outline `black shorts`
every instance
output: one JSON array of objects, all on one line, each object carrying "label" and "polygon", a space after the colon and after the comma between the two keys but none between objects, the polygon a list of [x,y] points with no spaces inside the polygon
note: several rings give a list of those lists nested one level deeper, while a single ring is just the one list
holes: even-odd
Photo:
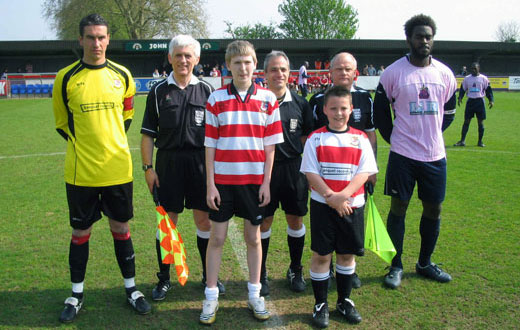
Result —
[{"label": "black shorts", "polygon": [[88,187],[66,184],[66,190],[69,209],[70,224],[72,228],[82,230],[87,229],[102,217],[101,212],[110,219],[120,222],[126,222],[133,217],[133,206],[132,202],[133,188],[133,182],[123,184],[103,187]]},{"label": "black shorts", "polygon": [[205,161],[205,149],[181,150],[162,150],[158,149],[156,159],[156,171],[158,175],[160,186],[158,190],[160,202],[167,212],[182,213],[184,207],[190,209],[195,209],[205,211],[209,211],[206,201],[206,184]]},{"label": "black shorts", "polygon": [[338,254],[351,254],[359,256],[364,256],[364,207],[353,209],[353,213],[344,217],[340,217],[337,212],[326,204],[321,203],[311,199],[310,206],[311,244],[311,250],[323,256],[331,253],[335,251]]},{"label": "black shorts", "polygon": [[418,186],[418,198],[423,201],[437,204],[442,202],[445,198],[447,169],[446,158],[431,162],[426,162],[414,160],[403,156],[394,152],[390,152],[387,167],[385,185],[385,195],[396,197],[404,201],[408,201],[411,199],[416,181]]},{"label": "black shorts", "polygon": [[475,116],[476,116],[478,120],[485,120],[486,116],[485,103],[483,98],[469,98],[466,103],[465,112],[465,120],[472,119],[474,115]]},{"label": "black shorts", "polygon": [[273,216],[280,203],[284,212],[287,214],[299,216],[306,216],[308,209],[307,205],[308,201],[308,184],[305,175],[300,172],[301,157],[281,162],[275,162],[273,167],[270,188],[271,201],[266,207],[266,217]]},{"label": "black shorts", "polygon": [[209,215],[210,220],[218,222],[226,222],[234,215],[241,218],[249,220],[254,225],[259,225],[263,222],[265,210],[265,207],[259,207],[259,191],[260,185],[223,185],[217,184],[216,187],[219,192],[221,200],[219,207],[219,211],[211,210],[210,208]]}]

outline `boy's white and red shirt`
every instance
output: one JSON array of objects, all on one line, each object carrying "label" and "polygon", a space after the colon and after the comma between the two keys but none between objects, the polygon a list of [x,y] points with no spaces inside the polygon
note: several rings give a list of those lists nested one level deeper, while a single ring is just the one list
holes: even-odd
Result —
[{"label": "boy's white and red shirt", "polygon": [[265,156],[265,146],[283,143],[283,134],[278,104],[276,97],[271,91],[253,83],[248,91],[240,95],[232,83],[213,92],[208,99],[206,107],[205,146],[216,149],[214,163],[214,178],[216,184],[232,185],[255,184],[259,185],[263,183]]},{"label": "boy's white and red shirt", "polygon": [[[318,175],[322,178],[329,188],[336,192],[342,191],[358,173],[363,173],[374,174],[378,172],[377,166],[370,143],[365,133],[349,126],[346,131],[342,132],[332,131],[326,125],[310,134],[305,145],[303,157],[300,171],[304,173],[313,173]],[[358,208],[363,206],[365,202],[364,195],[364,184],[360,189],[351,196],[349,200],[351,207]],[[317,202],[326,203],[326,199],[311,187],[311,198]]]}]

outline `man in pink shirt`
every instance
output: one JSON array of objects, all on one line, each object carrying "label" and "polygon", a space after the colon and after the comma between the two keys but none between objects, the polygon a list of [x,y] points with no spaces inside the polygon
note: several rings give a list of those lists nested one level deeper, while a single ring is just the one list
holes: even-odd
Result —
[{"label": "man in pink shirt", "polygon": [[467,92],[468,99],[465,110],[465,120],[462,129],[461,136],[461,140],[453,146],[465,146],[465,138],[468,131],[471,120],[473,116],[477,116],[478,126],[478,147],[484,147],[482,140],[484,133],[484,126],[483,122],[486,118],[486,111],[485,107],[484,96],[488,97],[489,103],[489,108],[492,109],[494,102],[493,93],[488,78],[484,75],[480,74],[480,64],[475,62],[470,66],[471,75],[466,76],[461,85],[458,100],[458,104],[460,105],[465,94]]},{"label": "man in pink shirt", "polygon": [[400,285],[403,271],[403,265],[401,259],[405,229],[405,216],[416,182],[418,186],[418,197],[422,200],[423,210],[420,224],[421,246],[416,271],[419,275],[441,282],[449,282],[452,277],[430,261],[439,235],[441,205],[445,197],[446,185],[446,157],[442,132],[453,120],[455,105],[456,80],[450,69],[442,63],[434,59],[430,55],[436,30],[435,22],[428,16],[420,14],[413,17],[405,23],[406,40],[411,52],[391,65],[382,74],[376,94],[374,106],[374,122],[382,137],[391,145],[386,175],[385,194],[391,196],[391,208],[388,216],[387,229],[397,251],[388,274],[384,277],[384,285],[394,289]]}]

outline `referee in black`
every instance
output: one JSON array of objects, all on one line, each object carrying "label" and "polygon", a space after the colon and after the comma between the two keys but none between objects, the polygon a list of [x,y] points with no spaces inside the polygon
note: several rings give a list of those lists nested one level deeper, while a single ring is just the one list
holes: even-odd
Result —
[{"label": "referee in black", "polygon": [[[213,89],[209,84],[193,76],[193,69],[200,59],[200,43],[189,35],[179,35],[170,40],[168,59],[172,66],[173,71],[166,79],[155,84],[148,95],[141,131],[142,136],[141,153],[146,182],[151,193],[155,184],[158,188],[159,201],[176,225],[178,220],[178,215],[185,207],[193,210],[193,215],[197,230],[197,244],[203,269],[202,282],[205,286],[206,276],[206,253],[210,232],[210,224],[206,199],[205,154],[204,142],[205,134],[205,108],[207,100]],[[170,277],[170,265],[161,263],[159,236],[157,236],[156,245],[159,268],[157,275],[159,280],[152,293],[152,299],[156,301],[163,300],[171,288]],[[152,165],[153,160],[154,143],[158,150],[155,170]],[[224,294],[225,287],[218,281],[220,295]]]},{"label": "referee in black", "polygon": [[269,294],[269,288],[267,279],[266,262],[274,213],[280,204],[286,216],[287,224],[287,239],[291,261],[287,273],[287,278],[290,289],[296,292],[302,292],[305,288],[305,282],[303,278],[301,261],[304,245],[306,229],[303,223],[303,216],[307,214],[308,192],[308,185],[305,176],[300,172],[301,156],[307,136],[312,130],[312,114],[311,109],[306,99],[291,91],[287,87],[290,70],[289,59],[283,51],[273,51],[266,55],[264,63],[264,70],[269,89],[275,94],[278,100],[283,131],[284,143],[276,145],[274,162],[270,187],[271,201],[266,208],[266,217],[261,225],[262,263],[260,281],[262,285],[260,295],[265,296]]},{"label": "referee in black", "polygon": [[[330,74],[333,85],[341,86],[351,90],[353,109],[348,125],[365,132],[371,144],[375,156],[377,161],[377,138],[373,121],[373,101],[369,92],[359,87],[353,86],[354,79],[356,76],[357,62],[353,55],[347,52],[343,52],[335,55],[332,59],[330,65]],[[328,120],[323,111],[324,96],[325,92],[314,94],[309,102],[312,108],[315,130],[328,124]],[[367,182],[367,188],[373,189],[377,180],[376,174],[370,176]],[[358,275],[354,273],[353,284],[353,288],[358,288],[362,285]],[[333,277],[333,271],[331,262],[331,280]]]}]

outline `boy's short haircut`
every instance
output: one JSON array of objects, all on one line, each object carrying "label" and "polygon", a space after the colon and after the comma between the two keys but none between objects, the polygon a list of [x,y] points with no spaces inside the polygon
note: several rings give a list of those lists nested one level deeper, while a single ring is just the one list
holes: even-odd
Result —
[{"label": "boy's short haircut", "polygon": [[225,59],[226,63],[229,67],[231,60],[234,56],[248,56],[248,55],[252,56],[253,60],[256,65],[257,59],[253,44],[247,41],[243,40],[237,40],[232,42],[227,46],[225,55]]},{"label": "boy's short haircut", "polygon": [[340,86],[336,85],[326,91],[324,97],[324,105],[327,105],[327,103],[330,97],[344,97],[348,98],[349,101],[352,105],[352,96],[350,90],[342,86]]},{"label": "boy's short haircut", "polygon": [[172,38],[169,44],[169,54],[173,56],[173,51],[175,47],[181,47],[192,46],[193,48],[194,53],[196,57],[200,57],[201,47],[199,41],[198,41],[191,36],[189,35],[182,35],[182,34],[176,36]]}]

